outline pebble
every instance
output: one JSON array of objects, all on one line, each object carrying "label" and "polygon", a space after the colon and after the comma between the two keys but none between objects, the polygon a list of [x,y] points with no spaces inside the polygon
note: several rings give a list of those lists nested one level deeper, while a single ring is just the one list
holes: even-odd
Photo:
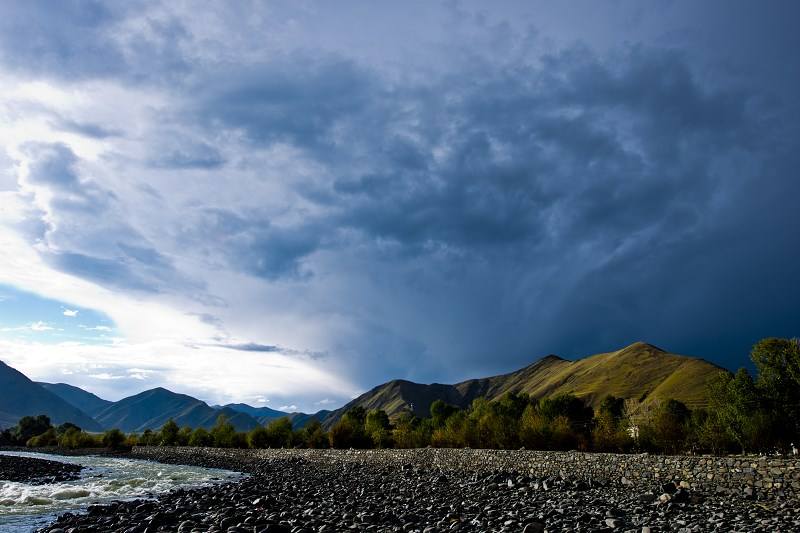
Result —
[{"label": "pebble", "polygon": [[533,473],[494,469],[446,470],[434,463],[402,464],[343,460],[341,455],[319,453],[317,460],[236,450],[184,449],[176,448],[159,451],[159,460],[242,471],[250,474],[239,481],[192,489],[178,489],[151,500],[118,501],[108,505],[94,505],[84,514],[64,514],[40,532],[105,531],[112,533],[200,532],[239,533],[297,533],[355,531],[430,533],[449,531],[483,531],[525,533],[588,532],[735,531],[761,532],[797,530],[800,507],[795,500],[759,502],[714,493],[705,495],[680,484],[655,484],[643,495],[643,487],[558,476],[536,477]]}]

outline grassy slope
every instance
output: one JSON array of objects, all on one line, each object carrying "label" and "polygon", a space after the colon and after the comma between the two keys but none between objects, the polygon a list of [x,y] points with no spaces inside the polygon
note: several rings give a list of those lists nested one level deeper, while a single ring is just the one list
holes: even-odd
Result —
[{"label": "grassy slope", "polygon": [[475,398],[480,396],[495,399],[508,392],[524,392],[536,397],[547,397],[562,393],[571,393],[584,398],[595,408],[607,394],[611,394],[618,397],[651,400],[674,398],[682,401],[691,407],[704,406],[707,402],[705,394],[706,384],[711,377],[723,369],[704,360],[669,353],[647,343],[637,342],[618,351],[594,355],[575,361],[568,361],[555,356],[547,356],[522,369],[508,374],[466,381],[453,385],[424,385],[402,380],[395,380],[376,387],[331,414],[323,422],[329,428],[348,408],[359,405],[367,409],[383,409],[392,417],[414,405],[415,414],[426,417],[430,405],[436,398],[464,408]]}]

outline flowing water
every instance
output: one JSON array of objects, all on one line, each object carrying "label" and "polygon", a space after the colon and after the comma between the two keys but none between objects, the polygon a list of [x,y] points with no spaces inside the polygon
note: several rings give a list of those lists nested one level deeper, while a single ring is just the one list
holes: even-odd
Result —
[{"label": "flowing water", "polygon": [[91,504],[128,499],[152,497],[175,488],[204,486],[239,478],[241,474],[229,471],[181,465],[171,465],[138,460],[98,456],[71,457],[21,452],[0,452],[9,455],[15,455],[80,464],[85,467],[77,480],[39,485],[16,482],[0,481],[0,533],[28,533],[53,521],[58,514],[68,511],[79,512]]}]

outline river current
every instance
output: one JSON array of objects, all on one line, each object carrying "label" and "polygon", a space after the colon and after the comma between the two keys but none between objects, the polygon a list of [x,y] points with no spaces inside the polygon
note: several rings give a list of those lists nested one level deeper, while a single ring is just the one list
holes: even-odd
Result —
[{"label": "river current", "polygon": [[79,480],[37,485],[18,482],[0,481],[0,533],[28,533],[53,521],[58,514],[68,511],[79,512],[91,504],[118,500],[153,497],[161,493],[181,487],[198,487],[232,480],[241,477],[239,473],[223,470],[181,465],[171,465],[139,460],[97,456],[72,457],[22,452],[0,452],[4,454],[31,457],[84,465]]}]

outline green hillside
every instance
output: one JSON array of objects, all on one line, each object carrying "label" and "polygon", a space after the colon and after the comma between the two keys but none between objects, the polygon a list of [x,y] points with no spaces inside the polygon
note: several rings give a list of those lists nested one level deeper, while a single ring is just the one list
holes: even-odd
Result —
[{"label": "green hillside", "polygon": [[724,369],[704,360],[670,353],[643,342],[638,342],[617,351],[593,355],[572,362],[553,355],[547,356],[522,369],[507,374],[470,380],[452,385],[433,384],[427,385],[401,380],[394,380],[372,389],[326,417],[324,424],[329,428],[349,407],[360,406],[368,409],[383,409],[392,417],[410,409],[418,416],[427,416],[431,402],[438,399],[463,408],[480,396],[495,399],[509,392],[523,392],[539,398],[565,393],[576,394],[595,408],[607,394],[646,402],[674,398],[694,408],[707,404],[706,385],[709,379]]}]

